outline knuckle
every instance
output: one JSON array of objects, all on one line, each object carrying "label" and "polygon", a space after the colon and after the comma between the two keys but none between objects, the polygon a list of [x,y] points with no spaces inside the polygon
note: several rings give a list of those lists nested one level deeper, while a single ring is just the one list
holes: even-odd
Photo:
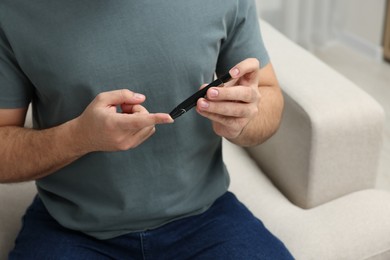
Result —
[{"label": "knuckle", "polygon": [[252,65],[253,63],[253,67],[259,68],[260,66],[260,61],[256,58],[250,58],[247,60],[249,60]]},{"label": "knuckle", "polygon": [[142,121],[140,120],[134,120],[131,125],[132,130],[133,129],[138,129],[136,130],[143,128]]},{"label": "knuckle", "polygon": [[133,95],[133,92],[128,89],[120,89],[120,93],[122,97],[123,100],[126,100],[128,96],[129,97]]},{"label": "knuckle", "polygon": [[101,94],[100,92],[97,96],[96,94],[95,100],[98,102],[102,102],[104,100],[105,94],[103,91]]},{"label": "knuckle", "polygon": [[259,109],[258,106],[253,106],[251,112],[252,115],[255,115],[259,113]]},{"label": "knuckle", "polygon": [[125,95],[128,94],[132,94],[132,91],[128,90],[130,89],[122,88],[124,89],[120,89],[121,93]]},{"label": "knuckle", "polygon": [[243,91],[243,98],[244,100],[242,101],[248,102],[252,102],[254,100],[255,96],[254,90],[251,88],[245,88],[245,91]]},{"label": "knuckle", "polygon": [[125,89],[122,89],[118,92],[120,92],[121,98],[123,101],[126,100],[126,96]]},{"label": "knuckle", "polygon": [[231,113],[232,116],[235,117],[240,117],[244,115],[245,115],[245,110],[247,109],[243,108],[235,108],[237,109],[233,109]]}]

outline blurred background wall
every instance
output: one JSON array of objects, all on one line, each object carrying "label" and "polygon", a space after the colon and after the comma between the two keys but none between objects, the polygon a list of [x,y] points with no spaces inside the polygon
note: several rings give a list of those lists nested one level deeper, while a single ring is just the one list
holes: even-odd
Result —
[{"label": "blurred background wall", "polygon": [[294,41],[309,50],[314,50],[325,46],[334,41],[340,41],[355,49],[376,59],[382,59],[382,43],[385,20],[385,16],[386,0],[373,0],[369,1],[363,0],[257,0],[258,12],[263,19],[267,21]]}]

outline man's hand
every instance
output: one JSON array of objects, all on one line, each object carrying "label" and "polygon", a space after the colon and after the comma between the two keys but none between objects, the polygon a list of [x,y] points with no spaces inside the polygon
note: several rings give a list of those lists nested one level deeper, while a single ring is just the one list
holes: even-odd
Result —
[{"label": "man's hand", "polygon": [[197,111],[203,116],[211,120],[216,134],[242,146],[250,146],[258,144],[264,141],[272,135],[277,129],[280,122],[283,106],[283,98],[271,64],[266,65],[263,69],[259,69],[259,60],[252,58],[243,61],[232,68],[229,72],[233,79],[222,87],[216,87],[210,88],[207,92],[206,98],[199,99],[197,103]]},{"label": "man's hand", "polygon": [[229,72],[233,79],[222,88],[215,87],[208,90],[207,95],[207,99],[205,98],[200,99],[197,104],[197,109],[199,113],[213,121],[214,132],[221,136],[229,139],[233,139],[239,136],[247,125],[258,112],[258,105],[260,101],[259,82],[258,71],[259,73],[259,63],[257,59],[248,59],[238,64]]},{"label": "man's hand", "polygon": [[[142,143],[154,133],[156,124],[169,123],[174,122],[168,114],[151,114],[141,105],[145,100],[145,96],[126,90],[117,90],[99,94],[89,105],[80,116],[55,127],[42,130],[27,129],[22,126],[27,109],[18,109],[0,110],[0,182],[18,182],[38,179],[48,175],[69,164],[88,153],[96,151],[115,151],[131,149]],[[122,113],[116,111],[120,105]]]},{"label": "man's hand", "polygon": [[[80,117],[76,118],[77,125],[75,135],[79,137],[79,140],[86,152],[97,151],[110,151],[127,150],[136,147],[150,137],[155,131],[155,124],[173,123],[173,119],[167,114],[160,113],[152,114],[147,111],[141,104],[145,101],[145,95],[134,93],[125,89],[101,93],[93,100]],[[117,106],[121,107],[122,113],[117,112]]]}]

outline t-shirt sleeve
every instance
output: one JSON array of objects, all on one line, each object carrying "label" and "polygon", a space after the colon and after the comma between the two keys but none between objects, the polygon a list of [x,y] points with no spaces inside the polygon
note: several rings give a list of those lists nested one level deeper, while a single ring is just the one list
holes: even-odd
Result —
[{"label": "t-shirt sleeve", "polygon": [[263,67],[269,63],[269,57],[263,42],[262,36],[260,31],[260,27],[256,10],[256,6],[254,0],[238,0],[236,14],[230,22],[231,25],[227,27],[227,35],[226,39],[222,41],[216,71],[218,75],[224,74],[236,64],[247,58],[257,58],[260,62],[260,66]]},{"label": "t-shirt sleeve", "polygon": [[12,108],[20,108],[27,107],[31,100],[33,88],[31,83],[21,69],[16,59],[11,46],[0,27],[0,109],[3,108],[11,109]]}]

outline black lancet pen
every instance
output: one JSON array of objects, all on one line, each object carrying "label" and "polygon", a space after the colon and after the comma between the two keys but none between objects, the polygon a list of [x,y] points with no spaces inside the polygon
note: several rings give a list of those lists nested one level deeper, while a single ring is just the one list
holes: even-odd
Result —
[{"label": "black lancet pen", "polygon": [[208,90],[212,87],[220,87],[224,85],[224,83],[225,83],[232,79],[229,73],[227,73],[219,78],[212,82],[208,85],[195,93],[191,96],[181,103],[169,113],[173,120],[174,119],[175,119],[187,112],[196,105],[197,102],[199,98],[205,97]]}]

